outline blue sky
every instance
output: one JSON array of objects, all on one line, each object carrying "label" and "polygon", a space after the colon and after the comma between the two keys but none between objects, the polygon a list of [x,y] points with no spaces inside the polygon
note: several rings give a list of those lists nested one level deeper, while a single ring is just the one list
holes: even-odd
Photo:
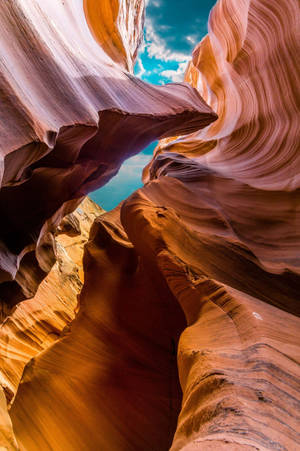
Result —
[{"label": "blue sky", "polygon": [[[135,75],[147,82],[155,84],[163,84],[183,80],[184,73],[187,63],[190,59],[193,48],[207,32],[207,22],[210,11],[216,0],[146,0],[146,15],[144,39],[135,68]],[[156,142],[152,144],[139,154],[124,162],[118,174],[106,185],[90,194],[91,198],[106,210],[112,209],[129,196],[134,191],[142,186],[141,177],[143,168],[150,161]]]}]

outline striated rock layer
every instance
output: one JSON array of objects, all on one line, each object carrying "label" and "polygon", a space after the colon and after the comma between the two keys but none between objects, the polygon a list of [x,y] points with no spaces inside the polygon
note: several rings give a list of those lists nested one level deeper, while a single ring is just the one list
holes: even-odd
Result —
[{"label": "striated rock layer", "polygon": [[[79,298],[79,311],[66,333],[33,357],[15,381],[21,379],[10,412],[10,420],[6,414],[4,433],[23,450],[167,450],[297,450],[299,446],[299,366],[300,322],[299,317],[300,263],[299,215],[300,205],[297,105],[295,56],[298,51],[298,32],[299,10],[296,0],[265,0],[220,0],[211,13],[208,36],[196,47],[185,78],[218,114],[218,119],[209,125],[214,117],[200,99],[209,120],[203,129],[205,115],[199,113],[195,92],[182,85],[158,89],[181,91],[179,96],[192,95],[197,113],[197,131],[186,135],[187,113],[178,116],[168,131],[178,136],[161,140],[151,163],[144,171],[145,185],[113,211],[102,215],[94,221],[84,255],[84,285]],[[123,12],[137,7],[136,21],[143,16],[136,2],[105,2],[85,2],[87,19],[95,37],[109,56],[127,69],[138,39],[124,23],[116,34],[118,17],[129,17]],[[118,138],[118,155],[128,155],[120,128],[109,129],[110,123],[105,117],[102,126],[110,143]],[[146,124],[129,117],[128,129],[142,134]],[[107,158],[115,155],[111,146],[105,150]],[[89,155],[98,150],[99,134]],[[165,119],[159,118],[162,131],[166,129]],[[102,18],[106,16],[107,29],[102,30]],[[161,106],[156,96],[153,104]]]},{"label": "striated rock layer", "polygon": [[55,240],[57,248],[57,261],[48,275],[41,284],[34,298],[18,304],[2,323],[0,327],[0,388],[1,406],[0,435],[0,447],[11,445],[12,449],[18,448],[12,430],[9,435],[4,417],[8,416],[6,403],[11,404],[21,379],[24,368],[31,359],[52,345],[62,334],[66,333],[68,326],[74,318],[78,305],[78,295],[82,287],[83,279],[82,257],[84,245],[87,241],[91,225],[96,217],[102,213],[102,209],[87,197],[73,214],[66,216],[60,224],[56,232]]},{"label": "striated rock layer", "polygon": [[[152,237],[158,228],[160,234],[151,250],[173,293],[184,310],[188,326],[179,339],[178,366],[183,395],[182,407],[171,450],[222,449],[298,449],[300,445],[298,432],[300,375],[299,366],[300,348],[299,298],[300,288],[300,218],[299,89],[299,68],[295,62],[299,49],[299,6],[297,1],[274,1],[254,0],[241,2],[222,0],[217,3],[210,16],[208,36],[196,47],[185,77],[220,116],[215,123],[200,132],[161,141],[149,166],[143,176],[149,183],[126,203],[122,211],[123,223],[131,240],[136,243],[143,223]],[[167,209],[162,216],[157,207],[162,205]],[[147,234],[146,243],[152,242]]]},{"label": "striated rock layer", "polygon": [[181,396],[176,364],[176,345],[180,333],[186,325],[183,313],[156,266],[150,261],[139,257],[113,214],[108,213],[94,223],[84,257],[85,275],[85,284],[80,296],[80,311],[67,334],[49,349],[32,360],[23,375],[17,396],[11,410],[14,428],[21,448],[33,450],[43,449],[72,450],[88,449],[115,450],[121,449],[138,450],[168,449],[171,444],[180,408]]},{"label": "striated rock layer", "polygon": [[[94,224],[84,258],[86,277],[80,300],[80,310],[68,334],[32,361],[24,373],[11,413],[17,439],[23,449],[125,449],[132,450],[175,449],[297,449],[297,401],[299,385],[299,319],[259,299],[210,278],[205,273],[211,262],[197,233],[190,230],[173,210],[156,206],[144,198],[141,190],[122,207],[122,223],[130,238],[130,242],[117,218],[118,211],[102,215]],[[183,392],[182,407],[175,432],[181,401],[175,358],[177,347],[179,376]]]},{"label": "striated rock layer", "polygon": [[[117,173],[123,161],[138,152],[155,139],[180,133],[189,133],[207,125],[216,119],[216,115],[195,90],[187,84],[180,84],[157,87],[141,82],[124,69],[132,69],[142,32],[144,1],[110,1],[96,2],[91,0],[67,2],[59,0],[44,0],[41,8],[39,0],[10,0],[2,4],[0,23],[1,28],[0,45],[1,50],[0,89],[2,101],[0,109],[1,130],[0,149],[0,301],[12,306],[24,298],[33,296],[39,283],[49,271],[55,260],[53,232],[63,216],[73,211],[88,192],[101,186]],[[23,285],[27,274],[31,274],[31,284]]]},{"label": "striated rock layer", "polygon": [[83,282],[83,269],[82,264],[83,248],[88,239],[90,228],[96,217],[103,212],[101,208],[87,197],[74,212],[64,218],[57,229],[55,238],[58,258],[51,271],[41,284],[35,296],[31,299],[18,304],[10,314],[5,318],[0,327],[0,372],[1,384],[10,403],[17,389],[24,367],[30,359],[54,343],[65,328],[74,318],[78,302],[77,297],[81,290]]},{"label": "striated rock layer", "polygon": [[[147,199],[142,190],[126,202],[122,212],[122,220],[129,236],[139,253],[154,261],[167,282],[170,289],[184,311],[188,326],[181,335],[178,347],[178,366],[181,385],[183,392],[182,408],[171,450],[221,449],[296,449],[299,438],[297,432],[297,410],[299,406],[299,367],[300,319],[267,303],[267,293],[272,298],[272,293],[284,286],[275,279],[269,283],[261,272],[242,255],[245,251],[232,242],[219,240],[196,232],[186,225],[185,221],[173,209],[158,207]],[[257,296],[250,295],[247,286],[251,286],[251,277],[257,289]],[[236,285],[235,277],[243,276],[243,281]],[[137,230],[142,231],[143,240]]]}]

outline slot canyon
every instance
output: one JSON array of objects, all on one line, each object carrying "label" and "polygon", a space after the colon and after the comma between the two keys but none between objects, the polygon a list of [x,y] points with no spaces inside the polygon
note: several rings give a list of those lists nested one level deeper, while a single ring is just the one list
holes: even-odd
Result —
[{"label": "slot canyon", "polygon": [[[158,85],[145,82],[133,72],[143,40],[147,0],[6,0],[1,3],[0,26],[0,319],[0,450],[43,451],[172,451],[257,450],[296,451],[300,449],[300,157],[299,70],[300,15],[298,0],[218,0],[210,12],[207,35],[195,46],[181,81]],[[108,212],[87,196],[108,183],[118,172],[125,161],[140,153],[153,141],[159,141],[142,173],[143,185]]]}]

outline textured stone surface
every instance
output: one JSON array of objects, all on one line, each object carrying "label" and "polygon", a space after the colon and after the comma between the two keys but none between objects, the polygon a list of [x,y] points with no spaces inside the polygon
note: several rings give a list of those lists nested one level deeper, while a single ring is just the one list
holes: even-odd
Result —
[{"label": "textured stone surface", "polygon": [[84,264],[85,268],[85,284],[80,296],[80,312],[72,324],[69,333],[44,353],[33,359],[24,373],[16,400],[11,409],[15,432],[21,447],[32,450],[45,449],[69,450],[95,449],[107,450],[117,449],[140,450],[168,449],[171,444],[180,408],[181,397],[176,364],[176,346],[180,332],[185,328],[185,319],[182,311],[156,267],[147,259],[139,259],[132,245],[117,222],[115,214],[107,213],[93,225],[90,240],[85,250]]},{"label": "textured stone surface", "polygon": [[[0,385],[2,389],[0,395],[5,398],[1,400],[1,412],[6,412],[6,402],[10,405],[18,388],[24,368],[31,359],[52,345],[62,334],[66,333],[69,325],[74,318],[78,305],[78,296],[81,290],[83,282],[83,269],[82,264],[83,248],[88,238],[91,225],[96,217],[102,213],[102,209],[87,197],[73,213],[65,218],[58,228],[55,238],[58,258],[50,272],[40,285],[36,294],[33,298],[18,304],[2,323],[0,327]],[[1,418],[0,427],[0,447],[5,445],[8,441],[5,423]]]},{"label": "textured stone surface", "polygon": [[[156,206],[144,198],[142,189],[123,205],[121,214],[123,229],[118,218],[119,211],[102,215],[94,224],[85,253],[85,284],[80,297],[80,310],[67,336],[58,341],[44,353],[33,359],[24,373],[11,413],[17,440],[26,449],[104,449],[175,449],[297,449],[297,412],[299,381],[299,319],[295,316],[208,276],[213,258],[198,234],[189,229],[173,210]],[[175,355],[178,347],[179,378],[183,392],[182,407],[175,432],[177,415],[180,408],[181,392],[178,386]],[[229,276],[232,269],[223,258],[223,272]]]},{"label": "textured stone surface", "polygon": [[[18,382],[18,390],[10,409],[11,424],[4,408],[4,440],[15,440],[23,450],[155,450],[265,450],[296,451],[299,447],[299,376],[300,338],[299,303],[300,281],[299,167],[296,74],[295,56],[299,50],[298,30],[299,10],[296,0],[265,0],[219,0],[212,12],[208,36],[197,46],[185,77],[220,117],[207,127],[185,136],[182,130],[174,137],[161,140],[152,161],[144,172],[145,185],[113,211],[102,215],[94,221],[84,255],[84,285],[79,298],[79,311],[65,334],[57,336],[53,341],[41,334],[44,352],[33,353],[23,372],[17,371],[6,385],[14,394]],[[115,2],[85,2],[85,9],[90,28],[105,52],[124,68],[129,68],[139,39],[140,28],[136,24],[136,34],[131,33],[125,22],[116,34],[117,18],[126,18],[130,8],[136,8],[138,22],[143,19],[139,2]],[[78,234],[78,221],[71,216],[62,222],[58,230]],[[119,133],[119,128],[108,131],[110,112],[101,124],[109,140]],[[196,95],[180,85],[175,88],[179,96]],[[138,133],[146,127],[144,121],[129,123]],[[98,14],[103,17],[108,26],[105,31]],[[187,116],[177,116],[176,125]],[[162,130],[166,127],[165,119],[160,119]],[[120,156],[128,151],[120,148]]]},{"label": "textured stone surface", "polygon": [[5,395],[2,389],[0,387],[0,450],[14,450],[18,449],[18,445],[14,436],[11,420],[9,414],[7,410],[7,404]]},{"label": "textured stone surface", "polygon": [[[144,2],[106,1],[102,2],[76,0],[70,3],[59,0],[44,0],[42,8],[39,1],[9,1],[2,4],[0,42],[2,59],[0,85],[2,101],[0,111],[1,130],[0,149],[0,283],[0,300],[11,307],[24,298],[33,296],[38,285],[54,263],[53,232],[63,216],[73,211],[88,192],[101,186],[117,173],[124,160],[137,153],[156,138],[198,130],[216,119],[216,115],[193,88],[184,83],[155,87],[136,79],[125,67],[132,68],[136,55],[136,49],[141,39]],[[30,273],[31,283],[24,286],[24,280]],[[101,44],[97,44],[92,32]],[[134,17],[133,24],[128,17]]]},{"label": "textured stone surface", "polygon": [[[297,449],[299,438],[297,430],[297,410],[299,406],[299,391],[300,319],[271,305],[263,295],[272,289],[261,273],[255,276],[255,266],[246,265],[243,271],[242,249],[231,243],[232,249],[217,241],[201,235],[187,227],[183,219],[178,217],[174,210],[158,207],[146,200],[142,190],[126,202],[122,212],[122,219],[125,228],[138,253],[153,259],[185,314],[188,326],[181,335],[178,347],[178,369],[183,394],[182,407],[171,450],[223,449]],[[243,276],[243,291],[234,289],[235,282],[232,273],[238,265]],[[250,296],[246,285],[251,286],[251,279],[245,275],[251,272],[256,281],[254,285],[262,293],[256,297]],[[221,278],[231,285],[219,283]],[[239,259],[234,251],[240,251]],[[286,285],[282,284],[282,293]],[[276,284],[276,279],[269,284]]]},{"label": "textured stone surface", "polygon": [[133,0],[129,1],[125,0],[114,1],[108,0],[103,0],[100,2],[97,0],[83,0],[85,15],[89,26],[96,40],[104,51],[115,61],[130,72],[133,72],[133,66],[136,59],[138,48],[142,41],[144,22],[144,15],[145,13],[143,0]]}]

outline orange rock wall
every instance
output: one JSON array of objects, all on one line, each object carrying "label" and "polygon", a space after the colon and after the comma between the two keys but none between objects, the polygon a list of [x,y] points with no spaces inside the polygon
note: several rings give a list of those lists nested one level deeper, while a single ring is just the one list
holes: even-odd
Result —
[{"label": "orange rock wall", "polygon": [[19,303],[3,320],[0,327],[0,383],[1,409],[0,432],[0,447],[8,446],[8,449],[17,449],[13,431],[7,432],[9,420],[5,421],[3,417],[8,416],[6,404],[11,405],[23,374],[24,367],[36,356],[56,342],[62,334],[66,333],[69,325],[74,319],[78,306],[78,296],[81,290],[83,282],[83,269],[82,264],[83,248],[88,238],[91,225],[95,219],[103,212],[101,208],[90,200],[86,198],[75,211],[64,219],[59,228],[55,237],[58,259],[50,272],[40,285],[36,294],[32,299]]},{"label": "orange rock wall", "polygon": [[10,412],[13,419],[14,429],[21,448],[33,450],[44,449],[68,450],[93,449],[111,450],[115,449],[142,450],[168,449],[171,445],[180,408],[181,396],[176,363],[176,348],[179,335],[185,326],[185,319],[182,311],[156,267],[147,259],[140,259],[123,231],[109,212],[94,223],[89,242],[85,249],[85,284],[80,296],[80,312],[72,324],[69,333],[45,352],[36,357],[27,368],[20,383],[17,397]]},{"label": "orange rock wall", "polygon": [[84,0],[83,5],[87,22],[96,40],[104,51],[115,61],[129,71],[133,73],[133,66],[137,56],[138,48],[142,41],[144,22],[144,0],[134,0],[129,2],[125,0],[116,1],[106,0],[99,1],[97,0]]},{"label": "orange rock wall", "polygon": [[[137,120],[135,107],[122,110],[122,120],[111,110],[103,115],[98,129],[108,134],[102,142],[97,130],[85,157],[93,159],[96,147],[112,141],[128,128],[128,146],[133,134],[141,136],[141,143],[147,141],[142,131],[158,127],[159,132],[150,136],[163,136],[144,175],[145,185],[113,211],[102,215],[94,222],[84,254],[84,285],[79,298],[79,311],[65,334],[57,336],[53,341],[41,334],[43,352],[33,353],[22,374],[19,369],[12,372],[10,391],[19,386],[8,416],[4,408],[5,439],[25,450],[167,450],[296,450],[300,446],[297,431],[297,413],[299,409],[299,377],[300,207],[297,105],[298,100],[296,57],[299,47],[298,33],[299,9],[295,0],[219,0],[210,16],[208,35],[196,48],[184,79],[202,95],[184,86],[158,88],[176,105],[168,110],[156,88],[150,88],[143,107],[153,108],[153,116]],[[85,7],[88,23],[107,58],[114,58],[124,69],[137,48],[139,28],[132,34],[117,22],[135,7],[141,20],[140,2],[104,2],[100,4],[86,1]],[[131,76],[128,87],[120,88],[118,101],[125,101],[126,93],[143,86]],[[103,30],[96,14],[106,16],[107,30]],[[105,155],[112,155],[117,148],[108,145]],[[120,162],[129,149],[118,149]],[[88,178],[85,191],[96,185]],[[219,115],[217,119],[201,98]],[[77,142],[82,130],[69,141]],[[71,228],[67,220],[60,229]],[[112,121],[121,125],[111,130]],[[69,142],[67,137],[58,155]],[[101,184],[108,179],[101,174]]]}]

